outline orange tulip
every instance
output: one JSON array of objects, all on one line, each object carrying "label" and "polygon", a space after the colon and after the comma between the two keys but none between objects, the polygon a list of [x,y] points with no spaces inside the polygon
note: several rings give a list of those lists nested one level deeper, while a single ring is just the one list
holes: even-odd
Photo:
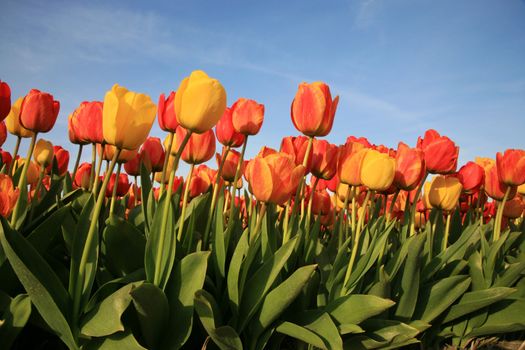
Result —
[{"label": "orange tulip", "polygon": [[249,162],[245,172],[252,192],[259,201],[272,203],[281,205],[288,201],[297,187],[301,178],[304,174],[304,167],[296,165],[292,157],[283,153],[275,153],[265,157],[257,156]]},{"label": "orange tulip", "polygon": [[350,136],[346,138],[346,143],[354,142],[359,143],[366,147],[367,148],[372,148],[372,144],[370,143],[366,137],[362,137]]},{"label": "orange tulip", "polygon": [[[280,151],[288,154],[294,158],[296,165],[302,165],[305,157],[308,146],[309,139],[305,136],[301,136],[295,137],[289,136],[283,138],[280,147]],[[306,173],[310,172],[312,161],[312,150],[310,150],[306,167]]]},{"label": "orange tulip", "polygon": [[[212,129],[210,129],[200,134],[192,133],[186,146],[181,154],[181,158],[186,162],[190,164],[198,164],[203,163],[212,158],[215,153],[215,135]],[[171,154],[175,154],[179,150],[180,146],[188,131],[181,126],[179,126],[175,134],[173,145],[171,150]]]},{"label": "orange tulip", "polygon": [[174,101],[175,101],[176,92],[172,91],[166,99],[164,93],[159,96],[158,109],[158,120],[160,128],[165,131],[170,132],[175,132],[178,125],[177,119],[175,113]]},{"label": "orange tulip", "polygon": [[361,167],[363,159],[366,154],[367,150],[363,144],[350,141],[340,148],[338,163],[338,175],[340,182],[346,184],[354,186],[359,186],[362,184],[361,177]]},{"label": "orange tulip", "polygon": [[[240,153],[232,149],[228,153],[224,161],[221,177],[226,181],[233,182],[235,179],[236,170],[240,159]],[[221,157],[218,153],[216,156],[218,165],[220,165]],[[244,171],[243,166],[241,166],[241,175]]]},{"label": "orange tulip", "polygon": [[446,174],[453,173],[456,169],[459,149],[452,140],[445,136],[441,136],[437,131],[430,129],[425,132],[424,138],[418,138],[418,148],[423,149],[427,171],[434,174]]},{"label": "orange tulip", "polygon": [[320,140],[314,139],[313,143],[313,147],[311,168],[312,174],[316,177],[321,178],[327,180],[331,179],[335,175],[337,171],[338,149],[336,145],[331,144],[325,140]]},{"label": "orange tulip", "polygon": [[162,171],[164,163],[165,156],[165,152],[161,142],[159,138],[155,137],[148,137],[141,147],[140,152],[140,156],[142,157],[142,161],[147,165],[148,169],[157,172]]},{"label": "orange tulip", "polygon": [[503,211],[503,216],[507,217],[508,218],[513,219],[521,217],[525,209],[525,203],[521,197],[517,196],[512,199],[505,202],[505,205]]},{"label": "orange tulip", "polygon": [[10,215],[18,199],[19,195],[19,189],[15,189],[12,181],[9,176],[4,174],[0,174],[0,215],[6,218]]},{"label": "orange tulip", "polygon": [[76,188],[82,188],[86,190],[89,189],[92,165],[91,163],[84,163],[79,166],[79,167],[75,175],[74,181],[73,183]]},{"label": "orange tulip", "polygon": [[458,172],[458,177],[461,182],[463,186],[463,191],[468,194],[471,194],[477,192],[483,184],[484,180],[485,172],[483,167],[475,163],[470,161],[460,168]]},{"label": "orange tulip", "polygon": [[[484,188],[487,195],[492,198],[499,201],[503,200],[505,194],[509,186],[503,183],[500,179],[496,164],[485,171],[485,175]],[[512,199],[516,194],[517,190],[517,186],[510,186],[510,190],[508,200]]]},{"label": "orange tulip", "polygon": [[[121,149],[121,151],[118,157],[117,162],[121,163],[125,163],[129,161],[134,159],[137,155],[138,154],[138,150],[137,149],[133,150]],[[104,160],[106,160],[111,161],[113,158],[116,150],[115,146],[109,144],[105,144],[104,147],[104,152],[103,156]],[[98,144],[97,147],[98,152],[100,153],[100,149],[101,145]]]},{"label": "orange tulip", "polygon": [[507,149],[503,154],[499,152],[497,153],[496,162],[498,174],[500,181],[507,185],[512,186],[518,186],[525,183],[525,150],[511,149]]},{"label": "orange tulip", "polygon": [[398,149],[396,155],[396,170],[394,183],[398,188],[409,191],[417,187],[425,174],[426,168],[425,170],[424,154],[422,150],[417,148],[411,148],[402,142],[398,143]]},{"label": "orange tulip", "polygon": [[326,215],[330,213],[332,208],[331,204],[332,205],[330,197],[326,190],[322,191],[315,190],[313,194],[312,201],[312,213],[315,215]]},{"label": "orange tulip", "polygon": [[259,131],[262,125],[264,118],[264,105],[260,104],[253,100],[241,98],[231,106],[232,114],[232,121],[235,131],[236,131],[244,135],[256,135]]},{"label": "orange tulip", "polygon": [[[58,169],[58,175],[62,176],[63,175],[67,172],[68,168],[69,160],[70,156],[68,151],[60,146],[53,146],[53,150],[54,156],[56,160]],[[48,173],[51,173],[52,168],[52,164],[50,164],[46,169]]]},{"label": "orange tulip", "polygon": [[[37,182],[39,177],[39,173],[40,173],[39,167],[35,162],[31,161],[30,160],[26,176],[27,184],[31,185],[35,185]],[[25,162],[25,158],[17,158],[14,164],[14,167],[15,173],[18,168],[23,167]]]},{"label": "orange tulip", "polygon": [[12,156],[9,152],[0,149],[0,168],[5,165],[7,169],[8,168],[9,168],[13,160]]},{"label": "orange tulip", "polygon": [[2,82],[0,79],[0,121],[4,120],[7,116],[9,113],[11,109],[11,91],[9,86],[6,82]]},{"label": "orange tulip", "polygon": [[226,108],[221,118],[218,122],[216,126],[216,135],[218,140],[222,145],[226,146],[235,147],[239,147],[243,144],[245,140],[245,136],[234,129],[232,118],[232,111],[230,108]]},{"label": "orange tulip", "polygon": [[[69,117],[68,122],[68,126],[70,133],[70,140],[74,143],[103,143],[104,140],[103,135],[103,126],[102,122],[103,108],[103,102],[99,101],[94,101],[90,102],[84,101],[79,106]],[[72,141],[72,136],[77,140]]]},{"label": "orange tulip", "polygon": [[54,100],[53,96],[48,93],[41,92],[33,88],[25,97],[22,103],[20,113],[20,124],[25,128],[34,132],[47,132],[52,129],[56,121],[60,107],[60,103]]},{"label": "orange tulip", "polygon": [[331,131],[339,98],[338,95],[333,101],[328,85],[321,82],[315,82],[310,84],[302,82],[299,86],[298,90],[292,103],[291,110],[292,121],[297,130],[308,136],[325,136]]},{"label": "orange tulip", "polygon": [[210,168],[205,165],[201,165],[196,168],[192,175],[190,182],[189,193],[189,197],[192,198],[196,197],[208,191],[211,186],[213,182],[213,177],[214,177],[210,171]]}]

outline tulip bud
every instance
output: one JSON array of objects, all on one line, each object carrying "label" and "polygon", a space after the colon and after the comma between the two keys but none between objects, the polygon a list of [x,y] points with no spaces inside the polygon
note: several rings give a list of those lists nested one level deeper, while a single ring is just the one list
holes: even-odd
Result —
[{"label": "tulip bud", "polygon": [[[181,158],[186,162],[190,164],[199,164],[207,161],[212,158],[215,153],[215,133],[211,129],[200,134],[192,133],[186,146],[181,154]],[[178,151],[187,132],[183,127],[179,126],[175,134],[175,138],[173,143],[172,152],[176,152]]]},{"label": "tulip bud", "polygon": [[9,113],[11,109],[11,91],[9,85],[5,82],[0,81],[0,121],[4,120],[7,116]]},{"label": "tulip bud", "polygon": [[20,123],[20,109],[24,98],[19,98],[11,107],[11,109],[5,121],[7,130],[12,134],[19,137],[28,138],[32,136],[33,132],[23,127]]},{"label": "tulip bud", "polygon": [[483,167],[471,161],[466,164],[459,169],[458,174],[458,178],[461,182],[465,193],[470,194],[477,192],[484,183],[484,179],[485,173]]},{"label": "tulip bud", "polygon": [[6,218],[10,215],[18,199],[19,195],[19,189],[14,188],[12,180],[9,176],[4,174],[0,174],[0,215]]},{"label": "tulip bud", "polygon": [[231,106],[232,114],[232,123],[236,131],[244,135],[256,135],[259,131],[262,125],[264,118],[264,105],[260,104],[253,100],[241,98]]},{"label": "tulip bud", "polygon": [[523,196],[525,196],[525,184],[523,184],[519,186],[518,185],[517,192]]},{"label": "tulip bud", "polygon": [[88,190],[90,186],[90,182],[92,165],[91,163],[82,163],[79,167],[75,175],[74,182],[73,181],[74,186],[78,188],[82,188],[86,190]]},{"label": "tulip bud", "polygon": [[435,174],[446,174],[453,173],[456,169],[459,150],[455,143],[445,136],[441,136],[437,131],[431,129],[426,131],[423,139],[418,138],[418,148],[422,149],[424,153],[426,167],[428,172]]},{"label": "tulip bud", "polygon": [[57,119],[60,107],[60,103],[54,100],[53,96],[48,93],[41,92],[33,88],[23,99],[20,111],[20,124],[25,128],[34,132],[42,132],[44,133],[50,131],[53,127]]},{"label": "tulip bud", "polygon": [[212,179],[208,171],[208,167],[204,165],[200,165],[194,172],[190,180],[189,194],[190,198],[194,198],[206,192],[211,187],[212,183]]},{"label": "tulip bud", "polygon": [[383,191],[388,189],[393,182],[395,174],[395,168],[396,164],[395,159],[391,158],[388,154],[382,153],[372,149],[368,149],[363,159],[361,169],[361,179],[364,185],[368,187],[369,189],[377,191]]},{"label": "tulip bud", "polygon": [[331,211],[331,202],[330,197],[327,191],[319,191],[315,190],[313,194],[312,201],[312,213],[315,215],[326,215],[330,213]]},{"label": "tulip bud", "polygon": [[230,108],[226,108],[221,118],[218,122],[216,126],[216,133],[218,141],[224,146],[237,147],[241,146],[245,140],[245,136],[234,129],[232,118],[232,111]]},{"label": "tulip bud", "polygon": [[451,211],[457,206],[462,189],[461,183],[457,177],[453,176],[444,176],[440,175],[435,177],[431,182],[429,191],[428,196],[428,200],[433,207],[441,209],[445,211]]},{"label": "tulip bud", "polygon": [[332,99],[329,87],[325,83],[319,82],[315,82],[310,84],[302,82],[299,86],[298,90],[292,103],[291,110],[292,121],[297,130],[308,136],[326,136],[331,131],[339,98],[338,95],[333,101]]},{"label": "tulip bud", "polygon": [[372,148],[372,144],[370,143],[366,137],[362,137],[350,136],[346,138],[346,143],[355,142],[353,143],[358,143],[362,144],[365,148]]},{"label": "tulip bud", "polygon": [[313,147],[311,169],[312,174],[317,177],[327,180],[331,179],[336,174],[337,170],[338,150],[337,146],[329,143],[325,140],[320,140],[314,139],[313,143]]},{"label": "tulip bud", "polygon": [[424,154],[422,150],[417,148],[410,148],[402,142],[400,141],[396,155],[396,170],[394,182],[398,188],[409,191],[415,189],[419,184],[425,174]]},{"label": "tulip bud", "polygon": [[507,185],[513,186],[517,186],[521,185],[525,183],[525,150],[511,149],[507,149],[503,154],[499,152],[497,153],[496,162],[498,174],[500,181]]},{"label": "tulip bud", "polygon": [[176,94],[173,90],[166,99],[164,93],[159,96],[158,111],[158,119],[159,125],[161,129],[167,132],[175,132],[178,125],[177,119],[175,113],[174,103]]},{"label": "tulip bud", "polygon": [[199,134],[212,129],[217,123],[223,114],[226,107],[226,93],[223,87],[219,81],[215,79],[211,79],[205,72],[198,70],[192,72],[190,76],[184,79],[179,86],[175,98],[174,104],[176,117],[179,124],[186,129]]},{"label": "tulip bud", "polygon": [[147,95],[130,91],[116,84],[106,93],[103,108],[103,134],[105,142],[120,149],[135,150],[145,141],[151,129],[156,113],[156,106]]},{"label": "tulip bud", "polygon": [[36,163],[42,167],[47,167],[51,164],[53,160],[54,152],[52,143],[43,139],[39,139],[36,144],[33,152],[33,156]]}]

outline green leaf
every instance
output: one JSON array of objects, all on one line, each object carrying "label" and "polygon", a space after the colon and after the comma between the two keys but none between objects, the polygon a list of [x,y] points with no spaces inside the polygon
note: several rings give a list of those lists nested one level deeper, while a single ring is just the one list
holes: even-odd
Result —
[{"label": "green leaf", "polygon": [[314,332],[322,338],[325,344],[327,349],[331,349],[335,350],[343,348],[343,343],[337,327],[333,321],[327,313],[323,313],[319,316],[314,318],[307,323],[302,325],[306,328]]},{"label": "green leaf", "polygon": [[494,286],[497,287],[512,287],[517,281],[520,277],[525,271],[525,261],[521,261],[513,264],[509,264],[505,272],[501,275],[497,277]]},{"label": "green leaf", "polygon": [[130,350],[146,350],[146,348],[142,347],[137,341],[130,330],[127,330],[123,332],[116,333],[108,337],[93,340],[85,346],[85,350],[119,350],[123,349]]},{"label": "green leaf", "polygon": [[141,184],[141,205],[144,218],[145,229],[148,236],[150,230],[153,214],[152,210],[148,210],[150,202],[153,198],[149,196],[152,191],[152,185],[150,177],[149,172],[143,164],[141,164],[141,176],[140,180]]},{"label": "green leaf", "polygon": [[163,291],[154,285],[150,283],[145,282],[130,292],[134,306],[137,312],[138,318],[145,341],[149,348],[157,348],[158,345],[169,317],[169,307],[167,299]]},{"label": "green leaf", "polygon": [[380,314],[395,304],[393,301],[375,296],[369,295],[350,294],[339,298],[335,300],[325,307],[325,311],[329,313],[339,324],[352,324],[357,325],[369,318]]},{"label": "green leaf", "polygon": [[314,346],[321,349],[328,349],[325,344],[322,338],[312,331],[308,329],[293,323],[289,322],[282,322],[276,329],[277,332],[281,333],[302,341],[306,343]]},{"label": "green leaf", "polygon": [[67,217],[71,212],[71,206],[67,205],[58,209],[58,210],[54,212],[43,222],[38,226],[28,235],[27,239],[36,250],[41,254],[42,254],[47,250],[49,246],[61,232],[59,228],[66,215]]},{"label": "green leaf", "polygon": [[421,320],[430,323],[441,314],[460,297],[463,295],[470,285],[471,279],[465,275],[458,275],[445,278],[423,288],[418,297],[418,304],[413,318]]},{"label": "green leaf", "polygon": [[0,235],[0,241],[7,257],[13,269],[29,295],[32,302],[35,306],[44,320],[54,333],[58,335],[63,342],[71,349],[76,349],[78,348],[65,315],[69,315],[69,298],[67,293],[60,281],[51,268],[47,263],[29,243],[17,232],[12,230],[4,218],[0,217],[1,222]]},{"label": "green leaf", "polygon": [[239,302],[240,298],[239,287],[239,278],[242,265],[245,258],[249,250],[248,235],[249,230],[245,230],[238,242],[233,254],[229,267],[227,278],[227,287],[230,304],[234,315],[238,315]]},{"label": "green leaf", "polygon": [[20,294],[10,301],[8,308],[4,312],[0,314],[0,339],[2,340],[0,344],[0,349],[9,349],[20,332],[25,326],[31,314],[31,300],[27,294]]},{"label": "green leaf", "polygon": [[407,343],[417,342],[414,337],[419,334],[419,330],[409,325],[398,321],[392,320],[370,319],[372,320],[367,320],[363,326],[367,331],[365,334],[352,337],[345,344],[345,349],[382,349],[399,347]]},{"label": "green leaf", "polygon": [[449,322],[465,315],[473,312],[490,305],[505,298],[516,291],[516,289],[503,287],[495,287],[487,289],[475,291],[466,293],[462,296],[458,303],[452,306],[444,318],[443,323]]},{"label": "green leaf", "polygon": [[485,323],[480,327],[475,329],[468,334],[466,338],[470,338],[487,335],[492,335],[500,333],[508,333],[521,331],[525,330],[525,318],[523,317],[525,308],[525,300],[503,300],[490,306],[490,312]]},{"label": "green leaf", "polygon": [[252,278],[248,280],[247,284],[249,287],[242,296],[240,308],[239,331],[243,329],[254,314],[261,303],[264,297],[275,281],[284,265],[292,252],[297,241],[296,236],[287,242],[254,273]]},{"label": "green leaf", "polygon": [[194,305],[194,298],[195,292],[203,287],[206,274],[209,252],[197,252],[184,257],[181,261],[176,264],[172,272],[172,275],[168,283],[166,292],[169,303],[169,321],[165,330],[165,335],[162,343],[164,348],[176,349],[181,348],[188,339],[191,333],[193,323]]},{"label": "green leaf", "polygon": [[99,337],[110,335],[120,331],[124,331],[125,328],[121,321],[122,315],[131,302],[132,298],[130,293],[139,283],[130,283],[121,288],[103,300],[83,318],[81,328],[81,333],[86,336]]}]

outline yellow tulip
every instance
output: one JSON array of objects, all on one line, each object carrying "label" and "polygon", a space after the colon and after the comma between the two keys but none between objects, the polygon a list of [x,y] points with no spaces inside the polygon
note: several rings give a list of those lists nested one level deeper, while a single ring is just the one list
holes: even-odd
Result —
[{"label": "yellow tulip", "polygon": [[224,88],[218,80],[210,78],[205,72],[198,70],[193,72],[181,82],[176,94],[174,103],[175,113],[178,123],[183,127],[196,133],[203,133],[213,128],[222,116],[226,108],[226,93]]},{"label": "yellow tulip", "polygon": [[372,149],[368,149],[363,159],[361,167],[361,182],[371,190],[379,191],[383,191],[389,188],[394,180],[396,164],[395,159],[384,153]]},{"label": "yellow tulip", "polygon": [[523,184],[519,186],[518,185],[517,191],[519,194],[524,195],[525,195],[525,183]]},{"label": "yellow tulip", "polygon": [[432,209],[432,206],[429,200],[429,195],[430,191],[431,183],[430,181],[426,181],[424,185],[423,190],[424,193],[422,197],[423,202],[426,209]]},{"label": "yellow tulip", "polygon": [[103,134],[105,142],[120,149],[135,150],[145,141],[151,129],[156,113],[156,106],[148,95],[130,91],[116,84],[106,93],[103,108]]},{"label": "yellow tulip", "polygon": [[52,163],[54,154],[53,147],[52,143],[43,139],[39,139],[36,144],[33,152],[33,156],[36,163],[42,167],[46,167]]},{"label": "yellow tulip", "polygon": [[12,134],[24,138],[28,138],[33,136],[33,132],[29,130],[24,128],[20,123],[20,118],[19,120],[21,106],[23,101],[23,96],[22,98],[17,99],[15,103],[11,107],[10,112],[6,118],[5,122],[7,130]]},{"label": "yellow tulip", "polygon": [[461,194],[462,189],[462,185],[458,178],[451,176],[447,176],[439,175],[434,178],[431,182],[428,195],[428,200],[431,205],[436,208],[439,208],[445,211],[450,211],[454,209],[458,203],[459,198]]},{"label": "yellow tulip", "polygon": [[[27,184],[31,185],[35,185],[38,181],[40,170],[38,165],[34,162],[30,161],[27,172],[26,176],[27,182]],[[23,168],[25,162],[25,158],[18,158],[15,163],[14,167],[15,171],[19,168]]]}]

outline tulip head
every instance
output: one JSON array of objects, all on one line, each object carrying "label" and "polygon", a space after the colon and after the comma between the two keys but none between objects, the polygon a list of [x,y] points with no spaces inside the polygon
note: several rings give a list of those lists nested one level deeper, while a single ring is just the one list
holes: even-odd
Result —
[{"label": "tulip head", "polygon": [[367,149],[366,153],[363,159],[361,167],[361,174],[360,174],[362,183],[370,189],[377,191],[384,191],[388,189],[393,182],[395,176],[396,162],[395,160],[387,154],[371,149]]},{"label": "tulip head", "polygon": [[[79,144],[96,143],[100,144],[104,142],[103,131],[103,103],[100,101],[94,101],[90,102],[84,101],[79,106],[69,117],[68,126],[70,133],[70,138],[71,142]],[[74,137],[77,140],[73,140]]]},{"label": "tulip head", "polygon": [[338,95],[333,101],[328,85],[321,82],[315,82],[310,84],[302,82],[299,86],[298,90],[292,103],[291,110],[292,121],[297,130],[308,136],[326,136],[331,131],[339,98]]},{"label": "tulip head", "polygon": [[106,93],[103,106],[103,134],[105,142],[120,149],[135,150],[145,141],[151,129],[156,113],[156,106],[147,95],[130,91],[116,84]]},{"label": "tulip head", "polygon": [[[26,178],[27,184],[31,185],[35,185],[38,181],[39,175],[40,172],[39,167],[35,162],[31,161],[29,161],[28,169],[27,171]],[[17,158],[14,164],[14,170],[17,171],[17,169],[23,167],[25,163],[26,159],[24,158]]]},{"label": "tulip head", "polygon": [[53,162],[54,151],[52,143],[43,139],[39,139],[36,144],[33,153],[34,160],[39,166],[43,167],[47,167]]},{"label": "tulip head", "polygon": [[130,187],[129,179],[127,174],[121,173],[120,173],[117,181],[117,174],[113,173],[110,178],[108,186],[106,190],[106,197],[111,197],[112,195],[115,184],[115,182],[117,187],[116,190],[116,196],[121,197],[127,194],[128,191]]},{"label": "tulip head", "polygon": [[502,201],[508,188],[510,188],[509,193],[508,200],[512,199],[516,194],[517,190],[517,186],[511,186],[507,185],[501,181],[498,170],[497,166],[494,165],[485,170],[485,174],[484,189],[487,195],[493,199],[498,201]]},{"label": "tulip head", "polygon": [[[221,176],[225,181],[232,182],[234,181],[238,164],[240,160],[240,153],[232,149],[231,149],[226,156],[223,166]],[[221,156],[217,153],[217,161],[220,166]],[[241,175],[244,171],[244,167],[245,166],[241,165]]]},{"label": "tulip head", "polygon": [[19,195],[19,189],[15,189],[12,180],[9,176],[4,174],[0,174],[0,215],[6,218],[10,215],[18,199]]},{"label": "tulip head", "polygon": [[135,176],[139,176],[141,173],[140,164],[141,166],[141,157],[139,153],[137,152],[133,158],[124,163],[124,169],[128,175]]},{"label": "tulip head", "polygon": [[[296,165],[303,165],[307,150],[308,146],[309,138],[305,136],[301,136],[295,137],[289,136],[283,138],[280,147],[280,151],[290,155],[294,158]],[[309,153],[308,160],[306,166],[306,173],[309,173],[311,169],[312,159],[312,148]]]},{"label": "tulip head", "polygon": [[458,172],[458,178],[461,182],[463,187],[463,191],[468,194],[472,194],[479,191],[484,182],[485,172],[483,167],[474,162],[470,161],[463,166],[462,166]]},{"label": "tulip head", "polygon": [[225,146],[236,147],[240,147],[244,143],[245,139],[244,135],[236,131],[233,125],[232,116],[232,110],[229,108],[225,108],[223,115],[216,125],[216,132],[217,138],[220,143]]},{"label": "tulip head", "polygon": [[362,184],[361,177],[361,168],[363,159],[367,152],[367,148],[363,144],[351,141],[340,147],[338,163],[338,175],[340,182],[346,184],[354,186],[359,186]]},{"label": "tulip head", "polygon": [[11,91],[9,85],[5,82],[0,81],[0,121],[4,120],[7,116],[9,113],[11,109]]},{"label": "tulip head", "polygon": [[87,162],[81,164],[78,169],[73,180],[74,181],[73,183],[76,188],[82,188],[86,190],[88,190],[90,186],[92,164]]},{"label": "tulip head", "polygon": [[521,197],[517,196],[512,199],[507,201],[506,200],[503,210],[503,216],[507,218],[514,219],[521,217],[523,215],[525,208],[525,203]]},{"label": "tulip head", "polygon": [[9,168],[13,160],[12,156],[8,151],[2,150],[0,148],[0,170],[5,164],[6,168]]},{"label": "tulip head", "polygon": [[498,174],[500,181],[507,185],[512,186],[517,186],[521,185],[525,183],[525,150],[513,149],[507,149],[503,154],[499,152],[497,153],[496,162]]},{"label": "tulip head", "polygon": [[454,176],[448,176],[438,175],[431,181],[428,196],[428,200],[432,207],[441,209],[445,211],[451,211],[457,206],[462,190],[462,185],[458,178]]},{"label": "tulip head", "polygon": [[244,135],[256,135],[259,131],[262,125],[264,118],[264,105],[260,104],[253,100],[241,98],[231,106],[232,114],[232,121],[235,131],[236,131]]},{"label": "tulip head", "polygon": [[399,142],[398,148],[395,159],[396,159],[396,170],[394,182],[398,188],[408,191],[415,189],[420,183],[425,174],[426,170],[424,160],[424,154],[422,150],[418,148],[411,148],[402,142]]},{"label": "tulip head", "polygon": [[[200,134],[192,133],[186,146],[182,152],[181,157],[184,161],[190,164],[200,164],[205,162],[212,158],[215,153],[215,135],[212,129],[210,129]],[[172,149],[172,154],[178,151],[188,131],[181,126],[179,126],[176,131]]]},{"label": "tulip head", "polygon": [[320,140],[314,139],[313,144],[312,158],[311,167],[311,171],[314,176],[325,180],[329,180],[334,177],[337,171],[337,167],[338,153],[339,151],[337,145],[331,144],[325,140]]},{"label": "tulip head", "polygon": [[223,114],[226,107],[226,93],[224,88],[218,80],[210,78],[205,72],[198,70],[192,72],[190,76],[184,79],[179,86],[176,94],[174,103],[175,113],[178,123],[183,127],[195,133],[200,134],[212,129],[217,123]]},{"label": "tulip head", "polygon": [[19,137],[26,138],[32,137],[33,132],[23,127],[20,123],[20,110],[24,99],[19,97],[11,107],[11,109],[5,121],[8,132],[14,135]]},{"label": "tulip head", "polygon": [[141,147],[140,154],[144,163],[148,165],[151,170],[157,172],[162,171],[164,163],[165,156],[165,152],[160,139],[156,137],[148,137]]},{"label": "tulip head", "polygon": [[7,129],[4,121],[3,121],[1,122],[0,123],[0,147],[5,143],[7,136]]},{"label": "tulip head", "polygon": [[40,132],[44,133],[50,131],[53,127],[57,119],[60,107],[60,103],[54,100],[53,95],[33,89],[24,97],[20,110],[20,124],[25,128],[34,132]]},{"label": "tulip head", "polygon": [[[70,156],[68,151],[60,146],[53,146],[53,154],[56,160],[57,164],[58,171],[58,175],[62,176],[67,172],[68,168],[69,160]],[[50,164],[46,169],[48,173],[51,173],[52,168],[52,164]]]},{"label": "tulip head", "polygon": [[424,153],[426,168],[429,173],[438,174],[447,174],[455,172],[457,166],[457,162],[459,151],[459,149],[452,140],[445,136],[441,136],[437,131],[430,129],[425,132],[424,138],[418,138],[418,148],[422,149]]},{"label": "tulip head", "polygon": [[158,119],[159,125],[161,129],[167,132],[175,132],[178,125],[177,119],[175,113],[174,101],[175,101],[176,92],[172,91],[166,99],[164,93],[160,94],[158,105]]}]

